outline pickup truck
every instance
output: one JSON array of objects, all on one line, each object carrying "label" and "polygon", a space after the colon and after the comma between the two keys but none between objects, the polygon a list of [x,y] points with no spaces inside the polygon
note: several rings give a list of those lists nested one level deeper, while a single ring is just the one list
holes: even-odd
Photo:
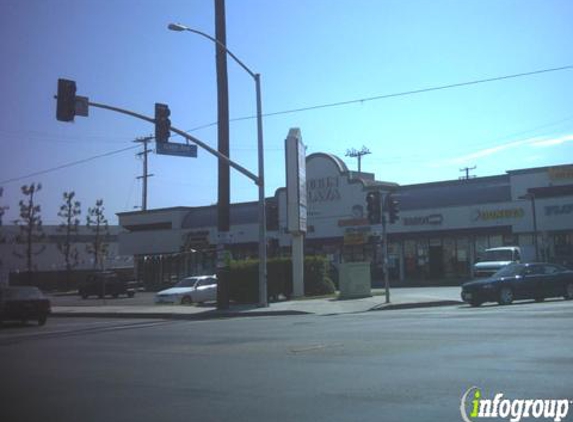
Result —
[{"label": "pickup truck", "polygon": [[84,299],[86,299],[90,296],[97,296],[100,298],[110,295],[116,299],[119,295],[126,295],[131,298],[135,295],[135,289],[130,286],[127,282],[118,277],[117,273],[111,272],[97,272],[99,273],[90,274],[83,283],[80,284],[78,291],[79,295]]},{"label": "pickup truck", "polygon": [[502,268],[512,263],[528,262],[535,259],[535,249],[531,246],[505,246],[503,247],[499,247],[487,249],[484,252],[479,258],[473,269],[474,277],[478,278],[489,277]]}]

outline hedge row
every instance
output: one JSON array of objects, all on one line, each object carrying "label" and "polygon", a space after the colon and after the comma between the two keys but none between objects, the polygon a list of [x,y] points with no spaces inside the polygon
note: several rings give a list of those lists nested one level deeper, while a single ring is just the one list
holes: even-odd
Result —
[{"label": "hedge row", "polygon": [[[229,269],[223,277],[228,277],[230,285],[230,299],[242,303],[258,303],[258,284],[259,260],[242,260],[240,261],[230,261]],[[291,298],[293,289],[292,276],[292,263],[290,258],[274,258],[267,261],[267,287],[269,299],[278,300],[281,295],[287,298]],[[304,264],[304,274],[305,296],[317,296],[335,293],[334,283],[327,277],[327,262],[325,257],[305,257]]]}]

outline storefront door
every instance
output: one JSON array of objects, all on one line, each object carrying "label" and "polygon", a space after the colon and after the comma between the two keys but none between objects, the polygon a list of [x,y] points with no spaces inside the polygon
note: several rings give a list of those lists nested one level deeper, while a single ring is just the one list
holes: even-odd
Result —
[{"label": "storefront door", "polygon": [[440,246],[429,246],[429,275],[430,279],[438,279],[444,277],[444,257],[443,248],[440,244]]}]

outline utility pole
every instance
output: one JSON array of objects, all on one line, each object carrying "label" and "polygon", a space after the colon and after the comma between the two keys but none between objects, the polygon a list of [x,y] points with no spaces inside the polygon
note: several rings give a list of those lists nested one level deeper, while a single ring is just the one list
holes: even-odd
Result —
[{"label": "utility pole", "polygon": [[361,160],[362,156],[366,155],[371,154],[370,150],[364,146],[363,146],[361,150],[359,151],[353,148],[348,150],[347,151],[345,155],[345,156],[355,158],[355,156],[358,160],[358,172],[361,173]]},{"label": "utility pole", "polygon": [[[218,152],[230,159],[229,134],[229,108],[227,64],[226,37],[225,0],[214,0],[216,44],[216,62],[218,105]],[[218,186],[217,219],[218,240],[217,249],[217,273],[225,272],[225,257],[230,227],[230,168],[228,163],[220,159],[218,165]],[[229,289],[228,278],[224,276],[218,277],[217,304],[217,309],[229,309]]]},{"label": "utility pole", "polygon": [[461,172],[465,172],[465,176],[466,177],[462,176],[458,179],[463,180],[468,180],[471,178],[475,178],[476,176],[474,175],[470,176],[469,172],[470,170],[474,170],[478,167],[476,166],[472,167],[466,167],[459,170]]},{"label": "utility pole", "polygon": [[144,151],[135,155],[139,156],[143,156],[143,172],[142,176],[138,176],[137,179],[143,179],[142,200],[142,204],[141,208],[143,212],[147,210],[147,191],[148,193],[147,184],[147,179],[153,176],[153,174],[148,174],[148,154],[152,151],[148,149],[148,143],[152,141],[154,138],[150,136],[138,138],[133,142],[138,143],[144,143]]}]

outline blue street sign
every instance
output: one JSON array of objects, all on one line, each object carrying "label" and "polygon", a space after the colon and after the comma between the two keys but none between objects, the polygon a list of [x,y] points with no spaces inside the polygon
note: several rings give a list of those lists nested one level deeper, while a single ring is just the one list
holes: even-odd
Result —
[{"label": "blue street sign", "polygon": [[157,141],[156,146],[156,152],[157,154],[197,158],[197,145],[193,144],[184,144],[168,142],[162,143]]}]

